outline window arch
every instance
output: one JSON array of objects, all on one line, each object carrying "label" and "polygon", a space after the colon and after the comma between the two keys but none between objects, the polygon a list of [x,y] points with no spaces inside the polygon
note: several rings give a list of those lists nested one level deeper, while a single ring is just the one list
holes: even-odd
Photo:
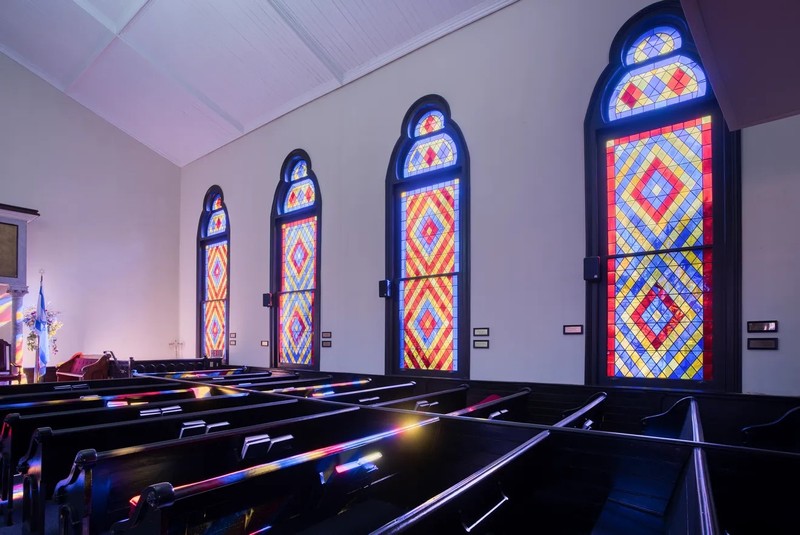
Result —
[{"label": "window arch", "polygon": [[609,64],[596,85],[586,117],[587,237],[587,383],[654,386],[738,392],[741,388],[739,326],[740,322],[739,269],[740,254],[739,189],[739,136],[728,130],[706,76],[678,1],[667,0],[642,9],[623,26],[612,43]]},{"label": "window arch", "polygon": [[387,373],[469,377],[468,330],[469,323],[468,216],[469,155],[460,129],[451,118],[448,103],[439,95],[429,95],[416,101],[407,112],[389,164],[386,181],[387,220],[386,224],[387,276]]},{"label": "window arch", "polygon": [[319,186],[308,155],[304,150],[296,149],[289,154],[283,164],[272,207],[271,224],[272,241],[271,270],[272,304],[271,325],[272,339],[276,341],[273,350],[273,366],[319,369],[319,330],[320,290],[319,258],[321,203]]},{"label": "window arch", "polygon": [[197,346],[202,357],[223,357],[227,364],[229,355],[228,338],[229,316],[230,222],[221,187],[215,185],[208,189],[203,202],[203,210],[200,217],[198,229],[197,249],[198,273],[197,284],[198,296],[197,319]]}]

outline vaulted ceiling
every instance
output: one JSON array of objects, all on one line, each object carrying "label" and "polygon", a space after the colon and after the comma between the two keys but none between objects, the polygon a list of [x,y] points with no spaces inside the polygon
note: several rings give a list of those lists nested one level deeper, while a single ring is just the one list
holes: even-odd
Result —
[{"label": "vaulted ceiling", "polygon": [[[0,50],[75,100],[181,167],[294,109],[517,0],[1,0],[0,5]],[[795,69],[800,53],[797,24],[800,19],[800,0],[680,0],[699,51],[729,126],[738,129],[800,113],[800,69]]]},{"label": "vaulted ceiling", "polygon": [[442,36],[516,1],[510,0],[3,0],[0,4],[0,50],[78,102],[181,167],[312,100],[346,84]]}]

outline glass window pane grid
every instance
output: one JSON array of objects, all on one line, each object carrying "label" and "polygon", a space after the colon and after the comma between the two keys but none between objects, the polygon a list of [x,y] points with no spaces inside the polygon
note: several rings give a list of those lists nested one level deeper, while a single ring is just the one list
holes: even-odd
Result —
[{"label": "glass window pane grid", "polygon": [[696,62],[684,56],[679,55],[654,62],[632,70],[622,78],[613,92],[608,105],[608,116],[611,121],[675,104],[700,97],[706,94],[707,83],[704,71]]},{"label": "glass window pane grid", "polygon": [[693,380],[707,380],[711,378],[711,364],[713,324],[711,319],[712,295],[712,264],[710,251],[698,250],[684,252],[619,258],[608,261],[608,322],[607,363],[609,376]]},{"label": "glass window pane grid", "polygon": [[225,300],[221,299],[219,300],[208,300],[203,303],[204,332],[204,351],[203,355],[209,357],[217,357],[224,356],[226,340]]},{"label": "glass window pane grid", "polygon": [[278,354],[279,364],[302,365],[313,365],[312,357],[313,337],[314,328],[313,321],[314,290],[281,293],[279,297]]},{"label": "glass window pane grid", "polygon": [[708,245],[713,243],[711,132],[711,117],[704,117],[609,141],[606,145],[607,175],[608,255],[637,253],[643,251]]},{"label": "glass window pane grid", "polygon": [[224,241],[205,246],[205,300],[223,300],[227,298],[228,288],[228,242]]},{"label": "glass window pane grid", "polygon": [[292,185],[286,194],[283,207],[283,214],[288,213],[305,208],[314,204],[316,196],[313,182],[309,179],[305,179]]},{"label": "glass window pane grid", "polygon": [[308,168],[306,160],[299,160],[294,166],[290,175],[290,181],[293,182],[301,179],[307,177]]},{"label": "glass window pane grid", "polygon": [[458,272],[460,268],[460,231],[459,178],[446,182],[402,192],[400,196],[400,256],[401,278],[406,278],[436,274]]},{"label": "glass window pane grid", "polygon": [[316,282],[317,242],[317,215],[307,218],[282,224],[281,229],[281,291],[304,290],[315,288]]},{"label": "glass window pane grid", "polygon": [[400,370],[431,370],[452,372],[458,370],[458,276],[439,276],[420,279],[401,281],[399,285],[399,310]]},{"label": "glass window pane grid", "polygon": [[[709,247],[713,242],[711,139],[711,117],[696,119],[608,141],[606,145],[607,167],[608,255],[616,255],[607,262],[607,375],[612,377],[708,380],[712,377],[712,254]],[[682,247],[688,250],[654,253],[659,250]]]},{"label": "glass window pane grid", "polygon": [[444,115],[440,112],[435,110],[427,113],[420,118],[414,130],[414,137],[418,137],[433,133],[444,128],[445,122]]},{"label": "glass window pane grid", "polygon": [[225,212],[222,209],[211,214],[207,228],[206,236],[208,237],[224,233],[227,229],[227,224]]},{"label": "glass window pane grid", "polygon": [[428,137],[416,142],[409,151],[405,159],[403,170],[403,177],[406,178],[430,171],[435,169],[439,169],[455,165],[457,158],[457,147],[450,135],[446,133],[442,133]]},{"label": "glass window pane grid", "polygon": [[682,38],[679,31],[676,28],[668,26],[659,26],[649,30],[639,37],[629,49],[626,55],[625,63],[629,65],[642,62],[655,57],[668,54],[679,49],[682,45]]}]

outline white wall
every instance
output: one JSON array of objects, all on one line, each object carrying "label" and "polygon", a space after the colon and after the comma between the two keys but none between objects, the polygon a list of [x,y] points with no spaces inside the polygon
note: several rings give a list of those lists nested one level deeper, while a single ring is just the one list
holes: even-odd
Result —
[{"label": "white wall", "polygon": [[[212,183],[222,186],[231,221],[231,330],[237,333],[237,345],[231,348],[232,363],[267,365],[269,352],[258,343],[269,338],[268,311],[261,307],[261,294],[268,290],[269,213],[281,163],[292,148],[303,148],[310,154],[322,191],[322,330],[333,332],[333,348],[322,349],[321,366],[323,370],[382,373],[384,369],[384,302],[377,297],[377,280],[384,277],[384,182],[388,160],[407,108],[424,94],[437,93],[448,99],[454,119],[464,132],[471,156],[471,279],[471,324],[491,328],[491,350],[471,350],[472,379],[584,383],[584,337],[562,335],[562,324],[585,323],[585,287],[581,276],[585,244],[583,122],[591,91],[607,63],[610,42],[622,24],[650,0],[559,1],[523,0],[433,43],[337,91],[315,101],[181,169],[180,331],[191,355],[195,332],[195,237],[204,193]],[[783,214],[792,214],[793,201],[800,198],[800,182],[793,157],[800,134],[800,118],[746,130],[744,138],[744,319],[777,319],[782,323],[780,352],[743,352],[745,391],[800,395],[795,352],[800,316],[794,284],[798,234]]]},{"label": "white wall", "polygon": [[[22,307],[34,306],[39,292],[39,269],[45,269],[45,297],[51,307],[60,311],[64,326],[58,334],[59,353],[51,360],[59,363],[78,351],[90,353],[110,349],[119,357],[170,357],[168,342],[178,336],[178,293],[177,286],[180,169],[148,149],[0,53],[0,203],[37,209],[42,215],[28,225],[28,293]],[[25,355],[25,365],[33,364],[33,354]]]},{"label": "white wall", "polygon": [[647,1],[619,0],[601,2],[523,0],[429,45],[230,144],[182,169],[181,222],[181,335],[193,343],[195,326],[195,236],[204,193],[215,182],[223,188],[231,219],[231,330],[237,333],[237,345],[231,348],[231,362],[266,365],[269,351],[258,343],[268,337],[268,311],[261,307],[261,293],[268,291],[269,212],[282,161],[294,147],[308,150],[322,191],[322,330],[333,332],[333,347],[322,349],[321,368],[326,370],[382,373],[384,369],[384,302],[377,297],[377,281],[384,277],[384,181],[389,158],[407,108],[419,97],[434,92],[448,99],[454,119],[464,132],[471,157],[471,301],[472,325],[491,327],[491,349],[471,351],[472,378],[485,379],[583,383],[584,337],[561,335],[564,323],[584,323],[584,285],[581,268],[585,245],[584,230],[583,120],[593,86],[607,63],[609,45],[618,28]]},{"label": "white wall", "polygon": [[[800,169],[797,158],[797,152],[800,145],[800,115],[790,118],[746,129],[742,135],[743,255],[742,275],[743,327],[742,357],[743,365],[743,391],[793,395],[800,394],[800,296],[800,233],[798,229],[800,190]],[[778,351],[747,350],[746,321],[777,320],[779,329],[775,334],[749,334],[753,337],[777,336],[780,341]]]}]

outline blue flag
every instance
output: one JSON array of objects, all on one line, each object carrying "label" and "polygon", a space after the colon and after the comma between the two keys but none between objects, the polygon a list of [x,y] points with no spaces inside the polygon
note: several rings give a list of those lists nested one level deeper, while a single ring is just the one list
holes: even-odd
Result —
[{"label": "blue flag", "polygon": [[38,374],[39,378],[43,378],[46,372],[46,366],[48,362],[49,349],[48,328],[46,313],[45,301],[43,291],[43,277],[40,281],[40,289],[38,302],[36,311],[34,327],[37,332],[39,339],[37,361],[36,365],[38,370]]}]

